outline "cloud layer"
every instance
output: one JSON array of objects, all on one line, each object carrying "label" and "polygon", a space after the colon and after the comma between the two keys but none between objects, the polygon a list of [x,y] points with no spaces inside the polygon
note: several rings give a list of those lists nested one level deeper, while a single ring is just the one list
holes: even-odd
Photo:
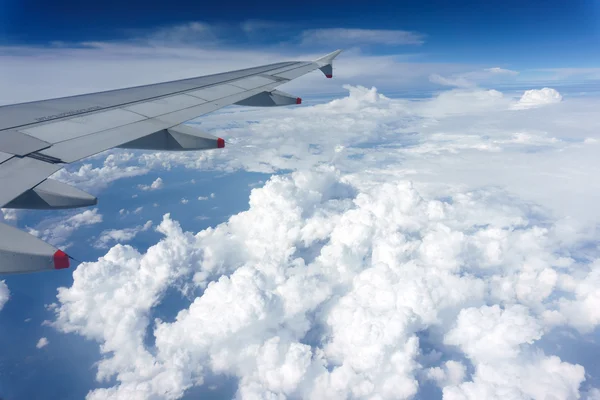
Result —
[{"label": "cloud layer", "polygon": [[[543,228],[532,222],[528,205],[508,202],[504,194],[493,191],[457,192],[442,200],[422,196],[409,181],[396,181],[362,190],[330,166],[308,172],[297,172],[288,177],[275,177],[251,194],[249,210],[231,218],[228,222],[194,235],[185,232],[167,215],[158,228],[166,237],[142,255],[128,246],[115,246],[98,262],[82,264],[74,273],[73,287],[59,289],[56,327],[66,332],[75,332],[103,343],[98,378],[118,377],[117,387],[95,390],[89,398],[180,397],[188,387],[201,384],[206,374],[228,374],[239,378],[238,397],[299,396],[304,398],[409,397],[416,394],[423,374],[433,375],[448,398],[501,396],[510,392],[515,397],[574,396],[584,379],[584,367],[564,362],[535,345],[544,334],[564,325],[587,331],[599,323],[584,312],[596,294],[577,289],[591,281],[585,274],[575,279],[569,271],[586,270],[595,277],[598,266],[555,255],[571,249],[559,243],[566,239],[556,224]],[[179,287],[185,281],[188,290],[199,293],[187,309],[181,310],[174,321],[151,320],[152,307],[160,303],[168,287]],[[148,348],[144,343],[145,329],[151,329],[156,343]],[[463,365],[472,365],[473,374],[465,374]]]},{"label": "cloud layer", "polygon": [[318,29],[306,30],[302,32],[302,43],[311,45],[327,43],[332,46],[356,46],[368,44],[375,45],[419,45],[424,43],[424,35],[414,32],[399,30],[361,29],[333,28],[327,28],[323,29]]},{"label": "cloud layer", "polygon": [[[252,190],[247,210],[214,227],[197,233],[186,232],[167,214],[157,228],[165,237],[142,254],[130,246],[116,245],[97,261],[81,264],[74,272],[73,286],[59,290],[54,327],[97,341],[103,355],[98,364],[98,380],[116,383],[89,393],[90,399],[175,398],[217,376],[235,377],[238,398],[410,398],[432,384],[447,398],[573,398],[595,390],[585,373],[596,368],[575,356],[566,361],[548,342],[567,334],[584,339],[600,324],[597,282],[600,275],[595,229],[598,213],[570,202],[574,192],[593,196],[600,188],[585,185],[598,167],[594,139],[594,106],[567,102],[513,111],[520,100],[494,90],[456,89],[419,102],[387,98],[374,89],[348,86],[349,96],[320,105],[290,109],[224,112],[203,119],[204,125],[226,137],[231,145],[223,152],[142,154],[137,160],[145,169],[181,165],[191,168],[272,172],[290,168],[291,174],[271,177],[263,186]],[[171,318],[155,319],[154,311],[175,290],[189,302]],[[242,122],[220,131],[234,116]],[[550,167],[560,159],[560,169]],[[586,351],[597,348],[592,341]]]},{"label": "cloud layer", "polygon": [[131,228],[119,229],[113,229],[102,231],[99,238],[94,242],[94,247],[99,248],[108,248],[110,244],[121,243],[125,243],[130,241],[136,237],[140,233],[149,230],[152,226],[152,221],[147,221],[145,224],[136,226]]}]

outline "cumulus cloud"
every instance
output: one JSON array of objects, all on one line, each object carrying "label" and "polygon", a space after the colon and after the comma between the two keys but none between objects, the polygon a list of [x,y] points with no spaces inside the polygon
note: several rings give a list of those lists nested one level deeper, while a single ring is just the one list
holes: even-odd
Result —
[{"label": "cumulus cloud", "polygon": [[[384,398],[410,397],[418,393],[421,373],[439,384],[448,398],[479,398],[510,393],[514,397],[575,397],[584,378],[584,368],[536,350],[535,343],[554,326],[543,314],[560,312],[561,293],[577,291],[556,277],[566,268],[596,271],[597,266],[559,258],[562,234],[556,225],[543,228],[531,220],[528,204],[508,201],[502,193],[486,190],[447,193],[446,199],[427,196],[407,180],[370,185],[329,167],[319,167],[314,170],[273,177],[261,188],[252,190],[248,210],[230,218],[227,222],[194,235],[183,231],[167,214],[158,229],[166,237],[142,255],[129,246],[116,246],[96,262],[82,264],[75,272],[73,287],[59,289],[56,327],[66,332],[75,332],[102,343],[103,358],[98,365],[98,379],[116,377],[118,386],[92,391],[90,398],[125,398],[129,396],[179,398],[190,386],[201,385],[206,374],[223,374],[237,376],[239,398],[274,396],[317,398],[377,397]],[[182,281],[192,282],[201,292],[172,322],[151,319],[151,309],[164,298],[166,289]],[[419,357],[426,352],[419,337],[426,333],[437,352],[454,345],[476,371],[469,375],[461,361]],[[152,351],[143,343],[146,329],[151,329],[156,341]],[[110,310],[129,309],[128,316]]]},{"label": "cumulus cloud", "polygon": [[89,209],[79,213],[68,215],[64,217],[55,217],[44,220],[33,228],[28,228],[28,232],[54,245],[63,245],[72,234],[75,231],[83,227],[101,223],[103,219],[97,208]]},{"label": "cumulus cloud", "polygon": [[329,28],[324,28],[320,29],[303,30],[301,38],[303,44],[319,44],[326,43],[331,46],[352,46],[368,44],[399,45],[420,45],[424,43],[424,35],[416,32],[400,30],[367,29]]},{"label": "cumulus cloud", "polygon": [[41,337],[37,343],[36,346],[36,348],[40,349],[48,345],[49,343],[48,339],[45,337]]},{"label": "cumulus cloud", "polygon": [[199,196],[198,199],[200,201],[204,201],[208,200],[208,197],[206,196]]},{"label": "cumulus cloud", "polygon": [[544,88],[540,89],[534,89],[525,91],[517,103],[513,105],[512,109],[520,110],[558,103],[562,101],[562,97],[558,91],[552,88]]},{"label": "cumulus cloud", "polygon": [[185,204],[184,205],[189,203],[189,199],[185,198],[183,198],[180,200],[181,204]]},{"label": "cumulus cloud", "polygon": [[51,178],[70,184],[85,190],[92,190],[97,191],[107,186],[115,180],[147,174],[148,169],[135,165],[125,165],[134,158],[133,153],[125,153],[115,152],[107,156],[102,163],[102,166],[95,167],[87,160],[74,166],[69,166],[53,174]]},{"label": "cumulus cloud", "polygon": [[162,189],[164,185],[162,178],[158,177],[157,179],[153,181],[150,185],[138,184],[138,188],[144,191],[150,191],[155,190]]},{"label": "cumulus cloud", "polygon": [[136,226],[131,228],[119,229],[112,229],[103,231],[98,239],[94,244],[94,247],[99,248],[108,248],[109,245],[116,243],[124,243],[130,241],[136,237],[139,233],[149,230],[152,226],[152,221],[148,220],[145,224]]}]

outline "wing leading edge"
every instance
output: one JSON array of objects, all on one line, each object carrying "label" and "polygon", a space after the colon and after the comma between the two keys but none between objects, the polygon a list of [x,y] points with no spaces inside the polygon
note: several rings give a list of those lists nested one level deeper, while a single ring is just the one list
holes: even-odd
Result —
[{"label": "wing leading edge", "polygon": [[[96,93],[4,106],[0,107],[0,208],[57,209],[84,207],[98,203],[96,198],[78,189],[48,178],[67,164],[115,147],[134,149],[178,151],[207,150],[226,147],[224,140],[182,124],[187,121],[232,104],[264,107],[300,104],[302,99],[274,89],[282,84],[318,69],[328,78],[332,77],[332,61],[342,50],[338,50],[314,61],[284,62],[218,74],[162,83]],[[34,236],[7,225],[0,223],[0,274],[24,273],[69,268],[71,259],[67,254]]]}]

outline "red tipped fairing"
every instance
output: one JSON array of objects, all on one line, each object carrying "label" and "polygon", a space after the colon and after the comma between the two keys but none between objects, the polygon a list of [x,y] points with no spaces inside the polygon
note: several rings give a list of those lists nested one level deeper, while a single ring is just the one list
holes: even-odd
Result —
[{"label": "red tipped fairing", "polygon": [[53,256],[54,266],[55,269],[64,269],[69,268],[70,264],[69,258],[68,255],[61,250],[57,250],[54,254]]},{"label": "red tipped fairing", "polygon": [[224,139],[220,138],[218,138],[217,143],[217,147],[219,148],[223,148],[225,147],[225,143]]},{"label": "red tipped fairing", "polygon": [[32,235],[5,224],[0,224],[0,236],[2,239],[0,242],[0,275],[7,274],[29,273],[30,272],[45,271],[69,268],[70,264],[69,256],[64,251],[60,250],[38,238]]}]

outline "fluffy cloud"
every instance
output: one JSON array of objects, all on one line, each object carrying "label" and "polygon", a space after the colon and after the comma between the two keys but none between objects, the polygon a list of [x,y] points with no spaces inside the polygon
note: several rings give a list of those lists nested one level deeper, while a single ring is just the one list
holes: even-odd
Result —
[{"label": "fluffy cloud", "polygon": [[97,191],[105,187],[112,182],[119,179],[143,175],[147,173],[148,169],[133,165],[124,165],[133,160],[133,153],[110,153],[104,160],[102,166],[95,167],[87,160],[82,164],[78,163],[73,166],[69,166],[55,173],[51,178],[74,185],[81,189]]},{"label": "fluffy cloud", "polygon": [[45,337],[41,337],[43,338],[40,338],[36,345],[36,348],[40,349],[48,345],[49,343],[48,339]]},{"label": "fluffy cloud", "polygon": [[[564,330],[593,331],[600,324],[597,284],[600,268],[595,226],[599,216],[589,202],[600,189],[589,185],[598,168],[594,138],[597,133],[596,105],[569,99],[551,108],[512,109],[519,100],[496,90],[456,89],[422,101],[392,99],[371,88],[347,86],[349,95],[321,105],[286,109],[245,111],[242,118],[253,122],[229,126],[231,111],[205,117],[202,123],[234,144],[221,152],[144,154],[137,160],[144,168],[182,165],[188,168],[272,172],[291,169],[294,173],[273,177],[251,193],[248,210],[231,217],[227,222],[197,233],[184,232],[167,214],[157,229],[165,237],[143,254],[129,246],[117,245],[96,261],[81,264],[74,272],[73,286],[59,289],[54,326],[60,331],[76,333],[101,344],[97,379],[115,382],[111,387],[91,391],[89,398],[177,398],[215,374],[237,378],[237,398],[394,398],[417,396],[425,381],[437,384],[447,398],[512,398],[577,397],[583,390],[586,369],[595,367],[576,357],[564,361],[543,340]],[[153,311],[175,289],[191,300],[173,318],[155,319]]]},{"label": "fluffy cloud", "polygon": [[[102,343],[103,358],[98,365],[98,378],[117,377],[118,386],[92,391],[90,398],[164,397],[179,398],[190,386],[201,385],[206,374],[224,374],[239,377],[238,396],[244,398],[275,396],[314,398],[370,397],[376,394],[381,398],[411,397],[418,392],[421,372],[438,383],[448,398],[480,398],[509,393],[514,397],[575,396],[584,377],[582,367],[535,351],[535,342],[556,325],[545,318],[545,314],[560,312],[560,294],[569,289],[555,277],[567,268],[597,270],[597,266],[560,258],[562,234],[556,225],[543,228],[531,221],[528,204],[507,202],[502,193],[486,190],[448,193],[444,200],[424,195],[404,180],[371,186],[326,166],[269,180],[263,188],[252,190],[248,211],[233,216],[227,222],[194,235],[182,231],[167,215],[158,228],[166,237],[142,255],[128,246],[116,246],[96,262],[82,264],[74,273],[73,287],[59,289],[56,327],[66,332],[76,332]],[[162,300],[168,287],[192,283],[201,292],[172,322],[151,319],[152,308]],[[429,357],[421,342],[424,333],[437,352],[454,345],[476,370],[470,376],[460,361]],[[144,345],[145,330],[151,329],[156,340],[152,350]]]},{"label": "fluffy cloud", "polygon": [[150,191],[155,190],[162,189],[164,185],[162,178],[158,177],[157,179],[153,181],[150,185],[146,185],[140,184],[137,187],[144,191]]},{"label": "fluffy cloud", "polygon": [[540,89],[534,89],[525,91],[525,92],[517,103],[512,108],[519,110],[537,107],[545,105],[558,103],[562,101],[562,97],[559,92],[554,89],[550,88],[544,88]]},{"label": "fluffy cloud", "polygon": [[94,247],[99,248],[108,248],[108,244],[120,243],[124,243],[130,241],[141,232],[149,230],[152,226],[152,221],[148,220],[144,225],[139,225],[131,228],[121,229],[116,229],[106,230],[101,233],[99,239],[94,243]]},{"label": "fluffy cloud", "polygon": [[30,233],[54,245],[64,245],[67,240],[74,231],[83,227],[100,223],[103,219],[97,208],[89,209],[79,213],[72,214],[62,217],[47,218],[34,228],[28,228]]}]

